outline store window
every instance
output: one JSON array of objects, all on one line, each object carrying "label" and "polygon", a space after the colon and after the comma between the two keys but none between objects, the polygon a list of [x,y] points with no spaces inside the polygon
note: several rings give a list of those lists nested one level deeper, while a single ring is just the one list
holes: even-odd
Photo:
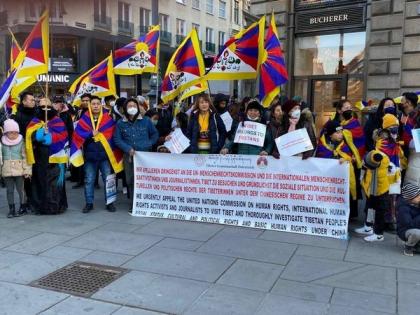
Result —
[{"label": "store window", "polygon": [[51,62],[51,71],[54,72],[69,72],[67,73],[77,72],[78,66],[78,38],[54,37],[50,40]]},{"label": "store window", "polygon": [[295,55],[295,76],[318,75],[333,75],[347,73],[363,73],[363,67],[365,44],[365,32],[352,33],[325,35],[306,37],[300,37],[296,38]]},{"label": "store window", "polygon": [[136,95],[136,76],[119,76],[120,80],[120,95],[125,95],[128,97],[135,97]]}]

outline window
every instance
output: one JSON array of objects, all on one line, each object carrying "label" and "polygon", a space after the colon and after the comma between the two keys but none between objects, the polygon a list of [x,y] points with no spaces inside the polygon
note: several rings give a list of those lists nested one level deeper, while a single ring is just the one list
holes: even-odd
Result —
[{"label": "window", "polygon": [[162,31],[170,32],[169,31],[169,17],[168,15],[160,14],[159,18],[160,22],[160,27]]},{"label": "window", "polygon": [[176,34],[179,35],[185,36],[186,34],[186,25],[185,21],[180,19],[176,19]]},{"label": "window", "polygon": [[213,0],[206,0],[206,12],[210,14],[213,14]]},{"label": "window", "polygon": [[200,10],[200,0],[192,0],[192,8],[199,10]]},{"label": "window", "polygon": [[61,0],[57,0],[52,2],[39,2],[33,1],[29,2],[29,0],[25,5],[25,17],[27,21],[33,22],[37,21],[44,11],[48,8],[51,20],[51,22],[56,23],[62,23],[63,14],[65,13],[64,6],[64,2]]},{"label": "window", "polygon": [[129,22],[130,22],[130,4],[123,2],[118,2],[118,18],[120,21]]},{"label": "window", "polygon": [[226,18],[226,2],[224,1],[219,1],[219,17],[222,18]]},{"label": "window", "polygon": [[140,8],[140,27],[146,29],[151,25],[151,11],[147,9],[143,8]]},{"label": "window", "polygon": [[184,4],[185,6],[185,0],[176,0],[177,3]]},{"label": "window", "polygon": [[238,25],[239,25],[239,2],[240,1],[236,0],[234,2],[234,23]]},{"label": "window", "polygon": [[195,28],[197,32],[199,38],[199,40],[201,36],[200,35],[200,25],[198,24],[192,23],[192,27],[193,29]]},{"label": "window", "polygon": [[218,45],[219,43],[219,48],[222,48],[226,41],[225,36],[225,32],[223,32],[219,31],[219,40]]},{"label": "window", "polygon": [[103,22],[105,25],[106,15],[106,0],[94,0],[94,20]]},{"label": "window", "polygon": [[79,41],[77,37],[54,37],[54,41],[50,41],[51,49],[51,72],[77,72],[78,62],[78,55]]},{"label": "window", "polygon": [[212,28],[206,28],[206,42],[210,43],[214,43],[213,30]]}]

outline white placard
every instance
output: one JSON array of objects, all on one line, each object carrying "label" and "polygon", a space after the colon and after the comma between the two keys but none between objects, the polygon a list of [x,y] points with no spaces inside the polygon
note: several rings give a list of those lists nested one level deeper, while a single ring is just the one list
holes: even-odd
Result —
[{"label": "white placard", "polygon": [[253,145],[263,147],[264,145],[266,130],[267,129],[266,125],[260,123],[248,121],[243,122],[239,123],[235,136],[234,141],[236,143],[240,143]]},{"label": "white placard", "polygon": [[280,156],[293,156],[300,153],[308,151],[313,149],[313,146],[306,129],[302,128],[288,133],[275,139],[275,142],[277,146]]},{"label": "white placard", "polygon": [[343,239],[347,238],[347,232],[349,213],[349,163],[339,164],[339,160],[315,158],[304,160],[298,157],[284,157],[279,160],[269,156],[227,155],[202,155],[196,154],[174,155],[145,152],[136,152],[134,159],[135,186],[134,191],[133,215],[231,225],[331,237]]},{"label": "white placard", "polygon": [[414,144],[415,150],[416,152],[420,152],[420,129],[412,129],[412,133]]},{"label": "white placard", "polygon": [[171,139],[165,142],[164,145],[171,153],[179,154],[185,151],[190,145],[190,140],[185,136],[180,128],[176,128],[170,135]]},{"label": "white placard", "polygon": [[227,132],[231,131],[233,120],[229,112],[227,111],[221,115],[220,116],[221,120],[222,119],[225,126]]},{"label": "white placard", "polygon": [[115,173],[107,176],[106,181],[106,188],[105,186],[106,194],[106,205],[108,205],[116,201],[117,194],[116,179],[116,175]]}]

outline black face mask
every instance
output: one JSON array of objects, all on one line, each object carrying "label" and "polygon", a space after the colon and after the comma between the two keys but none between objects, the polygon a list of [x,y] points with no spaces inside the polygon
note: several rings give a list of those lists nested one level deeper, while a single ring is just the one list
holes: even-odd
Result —
[{"label": "black face mask", "polygon": [[394,115],[396,114],[396,110],[395,107],[388,107],[384,109],[384,114],[390,114]]},{"label": "black face mask", "polygon": [[348,120],[352,118],[353,116],[353,111],[351,110],[347,110],[343,112],[342,115],[345,120]]}]

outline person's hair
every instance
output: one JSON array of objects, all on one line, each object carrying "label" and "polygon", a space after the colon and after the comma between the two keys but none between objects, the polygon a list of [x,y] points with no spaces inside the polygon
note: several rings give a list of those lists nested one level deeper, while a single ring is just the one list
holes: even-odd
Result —
[{"label": "person's hair", "polygon": [[100,98],[97,96],[91,96],[90,99],[91,102],[96,99],[97,101],[98,99],[100,103],[101,102],[101,98]]},{"label": "person's hair", "polygon": [[115,100],[116,99],[114,95],[109,95],[105,97],[104,100],[106,102],[113,100]]},{"label": "person's hair", "polygon": [[186,113],[180,112],[176,115],[176,120],[178,121],[180,126],[179,127],[183,130],[187,129],[188,123],[188,115]]},{"label": "person's hair", "polygon": [[82,99],[86,97],[88,97],[91,101],[93,96],[89,93],[85,93],[81,95],[80,99]]},{"label": "person's hair", "polygon": [[333,106],[337,111],[342,109],[345,103],[350,103],[351,105],[351,102],[347,99],[341,99],[343,100],[335,101],[333,104]]},{"label": "person's hair", "polygon": [[215,112],[216,112],[216,110],[211,99],[210,95],[205,93],[204,93],[197,95],[195,102],[193,106],[193,111],[199,110],[199,103],[201,99],[203,99],[209,103],[209,110]]},{"label": "person's hair", "polygon": [[389,97],[386,97],[381,100],[379,104],[376,112],[378,117],[380,116],[381,117],[384,115],[383,110],[384,110],[384,106],[387,101],[392,101],[394,107],[397,109],[397,107],[393,99]]},{"label": "person's hair", "polygon": [[26,101],[26,97],[29,96],[34,96],[33,93],[29,92],[24,92],[20,94],[20,101],[22,104],[25,99]]},{"label": "person's hair", "polygon": [[133,102],[135,103],[138,109],[138,113],[134,116],[137,117],[139,115],[140,111],[139,107],[139,103],[137,99],[135,98],[130,98],[126,99],[123,105],[123,111],[125,116],[128,117],[127,108],[128,103]]},{"label": "person's hair", "polygon": [[416,107],[418,102],[418,98],[417,94],[416,94],[412,92],[406,92],[401,96],[403,96],[411,103],[413,107]]},{"label": "person's hair", "polygon": [[240,112],[245,112],[246,105],[251,99],[251,98],[247,96],[243,98],[240,104],[241,104],[240,107]]},{"label": "person's hair", "polygon": [[121,97],[117,99],[115,105],[116,103],[117,108],[119,108],[123,106],[127,99],[125,97]]},{"label": "person's hair", "polygon": [[151,118],[156,115],[160,117],[159,112],[155,109],[152,109],[148,110],[145,114],[145,116]]},{"label": "person's hair", "polygon": [[278,107],[282,108],[281,104],[279,101],[273,104],[272,105],[270,108],[270,118],[273,118],[274,120],[274,113],[276,108]]}]

